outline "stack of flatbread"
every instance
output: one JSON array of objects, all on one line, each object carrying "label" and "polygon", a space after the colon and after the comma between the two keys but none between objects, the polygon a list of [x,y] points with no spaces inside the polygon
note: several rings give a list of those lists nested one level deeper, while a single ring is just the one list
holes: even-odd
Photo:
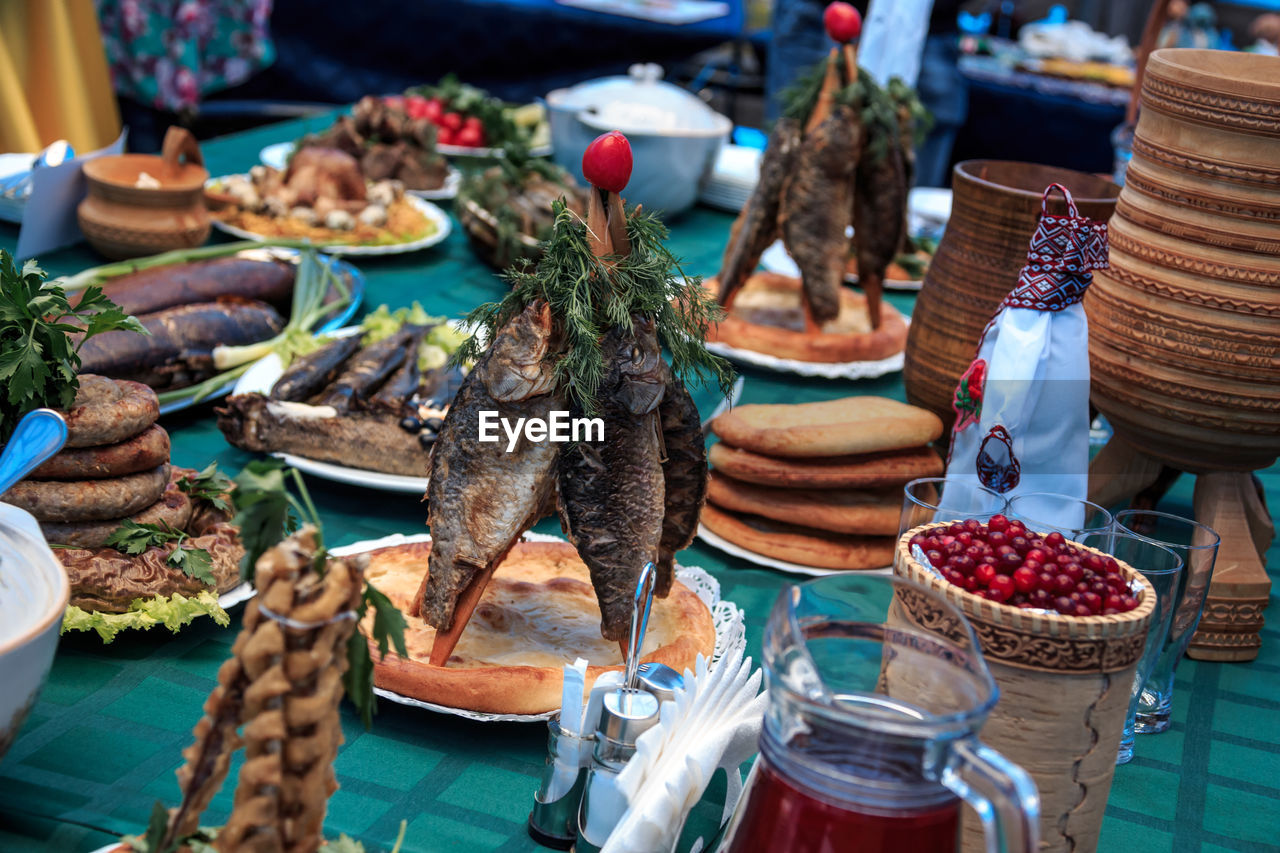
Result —
[{"label": "stack of flatbread", "polygon": [[915,478],[941,476],[944,467],[938,453],[926,445],[942,436],[943,424],[935,413],[881,397],[851,397],[819,403],[739,406],[713,420],[712,429],[721,441],[712,446],[708,457],[713,469],[701,521],[711,532],[749,551],[791,563],[829,569],[874,569],[891,565],[903,499],[902,485]]}]

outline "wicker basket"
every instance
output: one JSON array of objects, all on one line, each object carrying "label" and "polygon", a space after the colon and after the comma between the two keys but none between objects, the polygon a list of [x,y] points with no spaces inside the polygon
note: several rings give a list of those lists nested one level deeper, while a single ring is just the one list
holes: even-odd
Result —
[{"label": "wicker basket", "polygon": [[481,259],[497,269],[505,270],[518,260],[538,261],[542,254],[542,243],[532,236],[525,234],[518,235],[519,251],[513,252],[503,246],[498,236],[498,223],[494,215],[470,199],[464,199],[456,206],[456,214],[465,231],[474,250]]},{"label": "wicker basket", "polygon": [[[986,600],[946,581],[911,557],[908,542],[914,535],[948,525],[931,523],[906,532],[899,540],[893,573],[918,582],[959,607],[970,621],[1001,695],[981,734],[982,740],[1025,769],[1034,778],[1041,796],[1041,851],[1060,853],[1091,853],[1096,850],[1133,680],[1155,606],[1154,595],[1142,594],[1136,609],[1124,614],[1076,617],[1030,611]],[[922,626],[936,629],[944,615],[922,598],[903,598],[904,617]],[[986,851],[977,815],[966,811],[962,833],[966,853]],[[1142,575],[1121,562],[1126,577],[1140,580]]]}]

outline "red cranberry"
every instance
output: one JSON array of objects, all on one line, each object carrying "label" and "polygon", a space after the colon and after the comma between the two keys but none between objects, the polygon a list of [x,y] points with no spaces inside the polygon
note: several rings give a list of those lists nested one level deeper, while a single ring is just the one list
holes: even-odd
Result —
[{"label": "red cranberry", "polygon": [[1064,567],[1068,564],[1074,562],[1074,558],[1070,555],[1065,553],[1060,553],[1055,557],[1055,561],[1059,567]]},{"label": "red cranberry", "polygon": [[1035,560],[1025,559],[1022,565],[1037,574],[1043,569],[1043,564]]},{"label": "red cranberry", "polygon": [[964,551],[965,546],[956,539],[953,539],[945,545],[942,550],[946,554],[950,556],[956,556],[962,554]]},{"label": "red cranberry", "polygon": [[1085,567],[1096,572],[1101,572],[1105,570],[1105,563],[1103,557],[1097,554],[1090,553],[1084,557],[1083,562]]},{"label": "red cranberry", "polygon": [[1101,611],[1103,603],[1102,597],[1094,592],[1086,592],[1082,594],[1083,603],[1088,606],[1091,612],[1095,614]]},{"label": "red cranberry", "polygon": [[988,586],[996,575],[995,567],[985,564],[977,566],[973,574],[973,578],[980,584]]},{"label": "red cranberry", "polygon": [[993,600],[999,602],[1006,601],[1014,595],[1015,587],[1013,580],[1009,576],[998,575],[991,580],[988,592],[989,597]]},{"label": "red cranberry", "polygon": [[1010,537],[1010,544],[1019,555],[1024,555],[1031,550],[1031,544],[1025,537],[1021,535]]},{"label": "red cranberry", "polygon": [[1042,548],[1036,547],[1029,550],[1025,555],[1027,561],[1034,561],[1040,563],[1045,563],[1049,558],[1049,554]]},{"label": "red cranberry", "polygon": [[1062,596],[1055,599],[1053,603],[1054,609],[1063,614],[1069,615],[1074,613],[1076,605],[1070,598]]},{"label": "red cranberry", "polygon": [[1114,608],[1107,607],[1102,610],[1103,615],[1117,615],[1120,611]]},{"label": "red cranberry", "polygon": [[1000,566],[1006,574],[1010,574],[1021,566],[1022,562],[1022,558],[1016,553],[1006,553],[1001,558]]},{"label": "red cranberry", "polygon": [[999,562],[999,558],[992,554],[984,554],[980,561],[981,564],[994,566]]},{"label": "red cranberry", "polygon": [[935,567],[940,567],[944,564],[945,558],[942,552],[937,550],[930,550],[925,554],[930,563]]},{"label": "red cranberry", "polygon": [[1095,580],[1090,583],[1090,591],[1104,598],[1109,594],[1110,589],[1106,582],[1101,580]]},{"label": "red cranberry", "polygon": [[1038,574],[1039,586],[1042,588],[1052,591],[1055,585],[1055,574],[1049,571],[1042,571]]},{"label": "red cranberry", "polygon": [[965,531],[976,536],[983,531],[983,526],[981,522],[976,519],[968,519],[963,522],[963,524]]},{"label": "red cranberry", "polygon": [[992,531],[987,535],[986,542],[993,548],[999,548],[1000,546],[1008,544],[1008,538],[1005,533],[998,531]]},{"label": "red cranberry", "polygon": [[1123,598],[1123,606],[1122,611],[1125,612],[1131,611],[1137,607],[1138,603],[1137,599],[1130,595],[1125,595]]},{"label": "red cranberry", "polygon": [[951,557],[948,562],[954,569],[964,574],[970,573],[974,570],[975,566],[973,559],[963,554]]},{"label": "red cranberry", "polygon": [[1120,572],[1120,568],[1118,563],[1114,558],[1106,557],[1104,563],[1106,572],[1115,574]]},{"label": "red cranberry", "polygon": [[1038,588],[1029,593],[1029,600],[1037,607],[1047,609],[1052,606],[1052,596],[1048,590],[1042,588]]},{"label": "red cranberry", "polygon": [[1007,530],[1009,526],[1009,520],[1002,514],[995,514],[988,522],[987,526],[989,531],[996,532],[1003,532]]},{"label": "red cranberry", "polygon": [[978,581],[971,575],[963,577],[960,585],[966,590],[971,592],[976,591],[979,587]]},{"label": "red cranberry", "polygon": [[1060,532],[1054,531],[1046,535],[1045,540],[1045,544],[1054,548],[1060,548],[1065,542],[1065,538]]},{"label": "red cranberry", "polygon": [[963,580],[963,575],[955,569],[949,568],[945,568],[941,570],[943,576],[948,582],[959,585]]},{"label": "red cranberry", "polygon": [[1071,562],[1062,567],[1061,573],[1066,575],[1071,579],[1073,583],[1078,583],[1082,581],[1084,577],[1084,572],[1082,568],[1078,563]]},{"label": "red cranberry", "polygon": [[981,546],[977,545],[970,545],[964,549],[963,553],[975,562],[981,559],[985,552]]},{"label": "red cranberry", "polygon": [[1128,588],[1128,583],[1124,576],[1119,574],[1108,574],[1106,577],[1106,583],[1112,590],[1123,591]]},{"label": "red cranberry", "polygon": [[1082,594],[1090,591],[1090,585],[1086,582],[1082,580],[1076,584],[1075,591]]},{"label": "red cranberry", "polygon": [[913,547],[919,547],[923,548],[926,537],[921,534],[914,534],[909,541],[909,545]]},{"label": "red cranberry", "polygon": [[1080,617],[1087,617],[1093,615],[1093,611],[1085,603],[1080,603],[1075,607],[1074,615]]},{"label": "red cranberry", "polygon": [[1104,607],[1106,610],[1120,612],[1124,607],[1123,596],[1113,594],[1105,597],[1104,602]]},{"label": "red cranberry", "polygon": [[1075,584],[1067,574],[1059,573],[1054,578],[1053,585],[1053,589],[1064,596],[1074,590]]},{"label": "red cranberry", "polygon": [[972,545],[974,540],[973,534],[963,530],[956,534],[956,540],[960,542],[963,546],[967,547]]},{"label": "red cranberry", "polygon": [[1026,537],[1027,533],[1027,529],[1021,521],[1011,520],[1005,533],[1012,538],[1019,537]]},{"label": "red cranberry", "polygon": [[1016,570],[1013,574],[1013,580],[1017,589],[1022,592],[1030,592],[1038,588],[1039,580],[1036,572],[1025,565]]}]

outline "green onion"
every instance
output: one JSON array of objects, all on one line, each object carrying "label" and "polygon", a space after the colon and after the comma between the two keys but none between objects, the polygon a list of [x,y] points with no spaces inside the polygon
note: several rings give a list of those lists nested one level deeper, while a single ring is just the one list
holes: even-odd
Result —
[{"label": "green onion", "polygon": [[191,249],[179,249],[148,257],[113,263],[91,268],[71,276],[61,278],[55,281],[68,292],[78,290],[91,285],[101,284],[110,279],[147,269],[181,263],[187,263],[231,255],[247,250],[275,247],[300,249],[308,249],[311,245],[307,240],[279,239],[264,241],[240,241]]}]

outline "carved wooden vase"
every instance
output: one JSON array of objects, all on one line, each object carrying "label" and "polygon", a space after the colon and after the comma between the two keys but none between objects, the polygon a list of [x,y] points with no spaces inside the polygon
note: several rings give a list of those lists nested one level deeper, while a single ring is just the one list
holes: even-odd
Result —
[{"label": "carved wooden vase", "polygon": [[1246,473],[1270,466],[1280,454],[1280,57],[1204,50],[1170,49],[1151,53],[1142,85],[1142,108],[1125,185],[1110,225],[1110,270],[1098,270],[1084,303],[1089,317],[1093,404],[1108,417],[1124,450],[1109,445],[1093,464],[1090,494],[1106,495],[1110,480],[1142,470],[1139,486],[1161,465],[1197,473],[1196,515],[1223,536],[1208,605],[1190,654],[1198,658],[1245,659],[1255,656],[1270,584],[1258,554],[1271,539],[1271,523]]},{"label": "carved wooden vase", "polygon": [[[1016,284],[1041,213],[1043,190],[1055,181],[1071,190],[1082,215],[1103,222],[1111,216],[1119,188],[1108,179],[1069,170],[1020,162],[975,160],[958,163],[953,172],[954,203],[948,227],[928,270],[912,315],[905,357],[904,376],[908,401],[938,414],[949,427],[955,417],[951,405],[957,382],[974,357],[979,337],[1001,301]],[[1049,204],[1051,213],[1062,215],[1066,208],[1061,198],[1054,197]]]}]

